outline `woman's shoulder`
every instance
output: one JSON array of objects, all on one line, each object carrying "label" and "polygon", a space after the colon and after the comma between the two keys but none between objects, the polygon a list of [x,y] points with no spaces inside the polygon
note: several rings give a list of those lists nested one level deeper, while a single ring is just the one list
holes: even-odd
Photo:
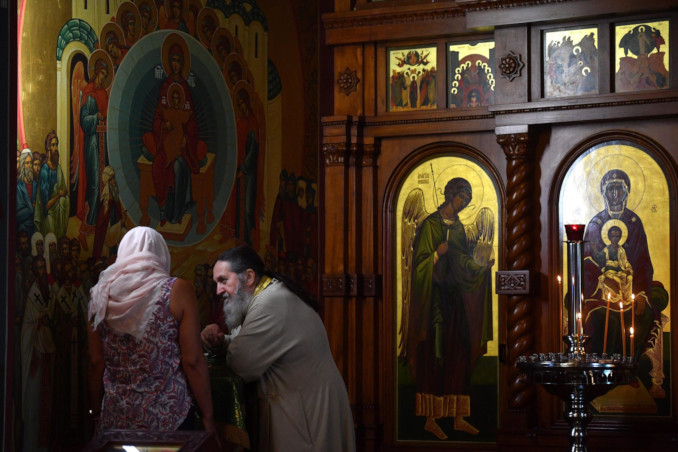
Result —
[{"label": "woman's shoulder", "polygon": [[169,277],[166,282],[166,284],[169,284],[171,288],[170,290],[170,294],[184,295],[188,293],[194,294],[194,289],[192,283],[185,279],[178,277]]}]

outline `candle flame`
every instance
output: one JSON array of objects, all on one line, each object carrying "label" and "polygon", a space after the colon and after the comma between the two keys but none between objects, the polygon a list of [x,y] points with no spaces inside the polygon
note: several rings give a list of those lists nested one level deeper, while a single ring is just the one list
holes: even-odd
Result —
[{"label": "candle flame", "polygon": [[633,336],[634,332],[634,328],[632,327],[630,327],[630,335]]},{"label": "candle flame", "polygon": [[558,284],[561,284],[561,276],[559,275],[557,275],[557,278]]},{"label": "candle flame", "polygon": [[619,305],[620,309],[623,309],[623,302],[621,301],[620,300]]},{"label": "candle flame", "polygon": [[607,295],[608,301],[609,301],[611,297],[611,293],[609,291]]},{"label": "candle flame", "polygon": [[631,294],[632,301],[633,300],[635,300],[635,294]]},{"label": "candle flame", "polygon": [[580,319],[581,319],[581,312],[577,313],[577,318]]}]

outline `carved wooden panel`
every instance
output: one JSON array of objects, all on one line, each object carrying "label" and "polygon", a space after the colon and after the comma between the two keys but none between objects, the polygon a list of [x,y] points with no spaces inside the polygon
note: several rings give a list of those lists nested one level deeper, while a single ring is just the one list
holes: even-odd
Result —
[{"label": "carved wooden panel", "polygon": [[496,292],[503,295],[526,294],[530,293],[530,272],[527,270],[501,270],[496,273]]}]

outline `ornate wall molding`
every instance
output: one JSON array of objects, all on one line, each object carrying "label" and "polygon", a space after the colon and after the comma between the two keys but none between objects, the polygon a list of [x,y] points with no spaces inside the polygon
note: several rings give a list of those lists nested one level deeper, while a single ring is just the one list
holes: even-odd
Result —
[{"label": "ornate wall molding", "polygon": [[519,108],[501,109],[501,106],[495,109],[493,107],[492,112],[497,115],[523,114],[526,113],[538,113],[560,111],[579,110],[586,109],[616,107],[635,106],[650,104],[678,102],[678,97],[674,96],[668,96],[666,97],[646,98],[642,99],[620,100],[605,102],[573,103],[557,103],[554,105],[544,106],[534,102],[525,105],[525,108]]},{"label": "ornate wall molding", "polygon": [[360,80],[357,75],[357,71],[348,67],[343,71],[338,73],[336,82],[339,88],[339,92],[344,94],[348,96],[353,92],[357,92],[357,85],[359,84]]},{"label": "ornate wall molding", "polygon": [[577,1],[580,0],[457,0],[456,3],[466,12],[471,12],[493,10],[520,7],[544,5]]},{"label": "ornate wall molding", "polygon": [[[473,114],[459,113],[453,109],[443,110],[441,116],[427,116],[423,114],[419,117],[412,117],[405,119],[390,119],[388,115],[363,117],[361,124],[363,128],[378,126],[397,126],[415,124],[430,124],[461,121],[476,121],[493,119],[497,116],[504,115],[566,111],[616,107],[639,106],[650,104],[667,103],[678,103],[678,96],[658,97],[651,98],[619,100],[603,102],[574,103],[562,101],[548,101],[550,105],[544,105],[545,101],[526,103],[523,108],[516,108],[515,104],[508,109],[498,106],[491,106],[489,112],[484,111]],[[330,121],[323,122],[323,127],[346,126],[346,120]]]},{"label": "ornate wall molding", "polygon": [[529,6],[550,5],[548,4],[581,1],[579,0],[483,0],[479,1],[469,0],[461,0],[453,3],[441,4],[434,4],[428,9],[415,10],[402,7],[400,11],[386,8],[372,8],[334,14],[323,15],[323,24],[327,30],[334,30],[358,27],[370,27],[388,25],[409,24],[420,22],[442,21],[465,16],[468,12],[475,12],[497,10]]},{"label": "ornate wall molding", "polygon": [[352,167],[356,166],[361,167],[371,167],[376,166],[378,154],[376,145],[370,144],[364,144],[352,143],[348,146],[344,143],[327,143],[323,145],[323,151],[325,167],[338,166],[342,166],[347,164]]},{"label": "ornate wall molding", "polygon": [[463,11],[458,8],[447,8],[415,11],[411,10],[391,11],[385,13],[376,9],[366,10],[333,16],[329,15],[324,17],[324,24],[326,29],[331,30],[349,28],[401,24],[403,25],[418,22],[426,22],[444,20],[464,16]]},{"label": "ornate wall molding", "polygon": [[[449,109],[449,115],[434,117],[428,117],[422,114],[420,118],[402,119],[391,119],[383,120],[384,116],[376,117],[365,117],[362,123],[362,127],[381,126],[396,126],[414,124],[422,124],[448,122],[458,121],[481,120],[494,119],[494,114],[490,113],[466,114],[455,114],[455,109]],[[345,121],[328,121],[323,123],[324,126],[341,126],[345,125]]]},{"label": "ornate wall molding", "polygon": [[352,147],[351,151],[355,154],[351,160],[351,164],[361,167],[372,167],[376,166],[378,154],[377,151],[376,146],[372,144],[363,144],[358,146]]},{"label": "ornate wall molding", "polygon": [[373,274],[324,274],[321,278],[322,285],[321,286],[322,291],[321,293],[323,297],[376,297],[380,295],[381,279],[381,275]]},{"label": "ornate wall molding", "polygon": [[324,158],[324,163],[325,167],[337,166],[341,166],[345,163],[347,156],[346,143],[328,143],[323,145],[322,150]]}]

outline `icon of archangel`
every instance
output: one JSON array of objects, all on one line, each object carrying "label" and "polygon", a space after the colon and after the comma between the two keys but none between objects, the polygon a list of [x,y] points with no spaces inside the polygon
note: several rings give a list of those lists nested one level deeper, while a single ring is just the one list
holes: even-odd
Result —
[{"label": "icon of archangel", "polygon": [[398,333],[398,356],[408,369],[416,387],[413,415],[425,418],[424,429],[443,441],[452,430],[477,435],[479,430],[471,424],[471,395],[471,375],[480,357],[487,353],[487,344],[493,337],[492,306],[492,269],[494,262],[495,213],[488,207],[482,207],[470,218],[465,209],[475,211],[481,203],[474,203],[472,184],[464,177],[453,177],[444,185],[444,201],[432,213],[426,210],[424,191],[418,187],[412,189],[408,194],[403,207],[401,225],[401,288],[402,294],[400,327]]}]

